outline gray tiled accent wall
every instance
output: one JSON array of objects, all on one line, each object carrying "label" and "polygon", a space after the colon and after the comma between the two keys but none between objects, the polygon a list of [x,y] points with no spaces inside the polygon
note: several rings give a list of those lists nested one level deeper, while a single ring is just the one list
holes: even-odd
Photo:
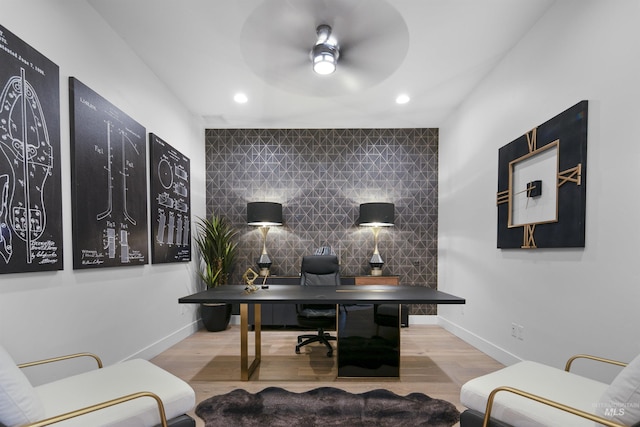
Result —
[{"label": "gray tiled accent wall", "polygon": [[[395,227],[380,230],[379,249],[385,262],[383,275],[400,275],[400,284],[437,288],[438,168],[438,129],[206,129],[207,215],[214,213],[225,216],[240,230],[238,266],[232,280],[239,284],[243,272],[250,266],[257,271],[256,261],[262,249],[262,238],[259,230],[246,224],[246,202],[266,201],[283,203],[284,227],[271,227],[267,240],[268,253],[273,262],[271,274],[289,276],[298,275],[301,257],[314,252],[320,246],[329,244],[340,258],[342,276],[354,276],[370,274],[368,262],[373,250],[373,235],[370,229],[355,226],[360,204],[368,202],[390,202],[395,204]],[[436,307],[413,305],[411,314],[435,314]]]}]

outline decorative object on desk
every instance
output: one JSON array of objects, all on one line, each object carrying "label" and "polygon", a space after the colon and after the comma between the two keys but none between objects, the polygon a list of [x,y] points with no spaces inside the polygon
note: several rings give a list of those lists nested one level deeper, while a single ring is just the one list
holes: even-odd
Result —
[{"label": "decorative object on desk", "polygon": [[260,227],[263,239],[263,245],[262,252],[257,262],[261,276],[268,276],[272,262],[267,253],[266,244],[267,235],[271,226],[280,226],[283,224],[282,209],[282,205],[278,203],[268,202],[251,202],[247,204],[247,221],[248,225]]},{"label": "decorative object on desk", "polygon": [[[209,218],[199,218],[196,224],[196,234],[194,238],[200,257],[200,267],[198,271],[200,277],[207,289],[214,288],[227,283],[235,265],[237,246],[235,239],[237,232],[225,218],[214,214]],[[232,306],[228,304],[201,304],[201,316],[206,329],[213,332],[227,329],[230,319]]]},{"label": "decorative object on desk", "polygon": [[502,249],[513,248],[540,248],[585,247],[587,131],[588,101],[582,101],[499,149],[498,188],[496,199],[498,214],[497,247]]},{"label": "decorative object on desk", "polygon": [[371,267],[371,276],[381,276],[384,262],[378,250],[378,235],[381,227],[389,227],[394,226],[394,203],[365,203],[360,205],[359,217],[357,222],[359,226],[367,227],[371,227],[374,235],[374,251],[369,263]]},{"label": "decorative object on desk", "polygon": [[387,426],[391,427],[408,426],[448,427],[458,422],[460,413],[452,403],[438,399],[434,399],[421,393],[412,393],[406,396],[401,396],[387,390],[379,389],[357,394],[331,387],[322,387],[298,394],[278,387],[268,387],[257,393],[253,394],[241,389],[237,389],[225,394],[212,397],[201,402],[196,409],[196,414],[205,421],[205,427],[211,427],[223,425],[236,426],[269,426],[273,427],[341,425],[352,427],[365,426]]},{"label": "decorative object on desk", "polygon": [[[255,280],[260,276],[253,269],[249,268],[245,271],[245,272],[242,277],[246,284],[245,288],[245,292],[249,293],[258,290],[258,286],[254,285]],[[266,279],[266,275],[264,278]],[[263,283],[264,285],[264,280]]]}]

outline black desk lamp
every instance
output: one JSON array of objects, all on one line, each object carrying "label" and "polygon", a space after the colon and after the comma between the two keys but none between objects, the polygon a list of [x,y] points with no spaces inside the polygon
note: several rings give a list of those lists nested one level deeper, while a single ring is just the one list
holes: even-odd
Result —
[{"label": "black desk lamp", "polygon": [[378,234],[381,227],[390,227],[394,225],[394,203],[366,203],[360,205],[358,225],[367,227],[371,227],[374,235],[374,251],[371,259],[369,263],[372,269],[371,276],[381,276],[384,262],[378,250]]},{"label": "black desk lamp", "polygon": [[271,226],[280,226],[283,224],[282,209],[282,205],[278,203],[266,202],[252,202],[247,204],[247,221],[248,225],[259,226],[263,236],[263,249],[257,263],[260,270],[260,275],[265,277],[269,275],[269,270],[272,263],[268,255],[266,248],[266,242],[267,234]]}]

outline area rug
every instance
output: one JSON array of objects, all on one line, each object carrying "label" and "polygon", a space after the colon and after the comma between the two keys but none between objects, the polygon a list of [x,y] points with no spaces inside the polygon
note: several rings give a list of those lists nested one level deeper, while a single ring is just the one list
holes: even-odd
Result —
[{"label": "area rug", "polygon": [[357,427],[361,426],[426,427],[449,427],[458,422],[460,414],[454,405],[444,400],[434,399],[420,393],[413,393],[406,396],[401,396],[387,390],[379,389],[359,394],[355,394],[331,387],[323,387],[300,393],[294,393],[278,387],[270,387],[254,394],[241,389],[237,389],[223,395],[214,396],[203,401],[196,407],[196,414],[204,420],[206,427],[267,426],[283,427],[308,426],[342,426]]}]

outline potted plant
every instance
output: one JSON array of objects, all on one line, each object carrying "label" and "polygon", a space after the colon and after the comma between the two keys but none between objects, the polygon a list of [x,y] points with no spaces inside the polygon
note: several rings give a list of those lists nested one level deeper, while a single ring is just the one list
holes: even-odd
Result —
[{"label": "potted plant", "polygon": [[[225,218],[214,214],[209,218],[199,218],[196,223],[196,234],[194,238],[200,257],[199,275],[207,289],[227,284],[235,264],[237,245],[235,238],[238,233]],[[201,304],[201,315],[205,328],[209,331],[221,331],[227,328],[230,320],[232,305],[223,304]]]}]

